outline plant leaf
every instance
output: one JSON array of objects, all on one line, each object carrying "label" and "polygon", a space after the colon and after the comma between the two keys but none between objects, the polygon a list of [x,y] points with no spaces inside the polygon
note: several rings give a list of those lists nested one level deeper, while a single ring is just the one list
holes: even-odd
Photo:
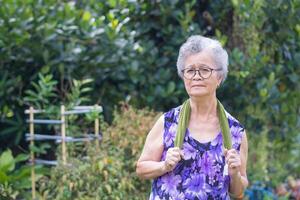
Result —
[{"label": "plant leaf", "polygon": [[4,173],[14,170],[15,166],[15,161],[12,154],[11,150],[10,149],[5,151],[1,154],[0,159],[0,171],[4,172]]}]

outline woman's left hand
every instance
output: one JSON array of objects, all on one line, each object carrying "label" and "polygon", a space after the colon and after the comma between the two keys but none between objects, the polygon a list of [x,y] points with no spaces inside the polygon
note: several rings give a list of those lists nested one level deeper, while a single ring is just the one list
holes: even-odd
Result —
[{"label": "woman's left hand", "polygon": [[228,168],[228,174],[231,176],[239,175],[237,174],[240,172],[241,164],[241,159],[239,154],[237,150],[233,149],[227,150],[226,148],[224,151],[225,159],[226,164],[227,162]]}]

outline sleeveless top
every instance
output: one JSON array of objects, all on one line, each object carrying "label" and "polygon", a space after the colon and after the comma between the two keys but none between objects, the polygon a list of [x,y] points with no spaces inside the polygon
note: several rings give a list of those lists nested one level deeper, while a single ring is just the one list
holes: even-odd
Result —
[{"label": "sleeveless top", "polygon": [[[230,200],[229,194],[230,176],[224,173],[225,157],[222,150],[222,134],[220,131],[214,139],[209,142],[204,143],[200,142],[192,137],[188,129],[187,129],[184,140],[182,149],[184,153],[184,158],[177,165],[174,170],[154,179],[152,183],[151,193],[149,200]],[[164,114],[164,126],[163,143],[164,147],[161,160],[165,160],[167,150],[172,147],[174,147],[174,143],[179,117],[179,113],[181,106],[179,106],[169,111]],[[233,148],[239,152],[244,129],[242,125],[233,117],[229,113],[225,111],[229,124],[232,140]]]}]

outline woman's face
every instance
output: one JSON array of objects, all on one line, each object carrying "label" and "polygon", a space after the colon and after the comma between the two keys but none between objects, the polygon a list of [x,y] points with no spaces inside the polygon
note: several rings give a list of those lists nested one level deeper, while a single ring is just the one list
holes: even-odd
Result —
[{"label": "woman's face", "polygon": [[[186,60],[185,61],[184,74],[183,78],[185,86],[187,92],[190,97],[199,97],[212,95],[215,93],[218,86],[221,82],[221,78],[220,77],[217,73],[219,73],[215,70],[218,69],[209,52],[205,51],[199,53],[188,56]],[[199,73],[199,72],[202,74],[202,78]],[[195,76],[192,75],[195,73]],[[209,70],[212,69],[214,70]]]}]

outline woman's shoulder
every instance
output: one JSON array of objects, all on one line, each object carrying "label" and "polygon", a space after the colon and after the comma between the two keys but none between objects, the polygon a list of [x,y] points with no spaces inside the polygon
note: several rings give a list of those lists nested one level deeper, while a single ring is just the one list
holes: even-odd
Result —
[{"label": "woman's shoulder", "polygon": [[244,133],[245,135],[245,130],[243,125],[234,117],[229,113],[226,110],[227,119],[228,117],[229,126],[232,138],[232,142],[233,148],[237,149],[239,152],[241,144]]},{"label": "woman's shoulder", "polygon": [[230,129],[232,126],[237,127],[243,128],[244,130],[244,126],[240,123],[240,121],[233,116],[227,111],[225,109],[225,111],[229,124]]},{"label": "woman's shoulder", "polygon": [[173,122],[178,122],[178,118],[181,107],[181,105],[180,105],[176,107],[174,107],[165,112],[164,113],[164,117],[166,121]]}]

